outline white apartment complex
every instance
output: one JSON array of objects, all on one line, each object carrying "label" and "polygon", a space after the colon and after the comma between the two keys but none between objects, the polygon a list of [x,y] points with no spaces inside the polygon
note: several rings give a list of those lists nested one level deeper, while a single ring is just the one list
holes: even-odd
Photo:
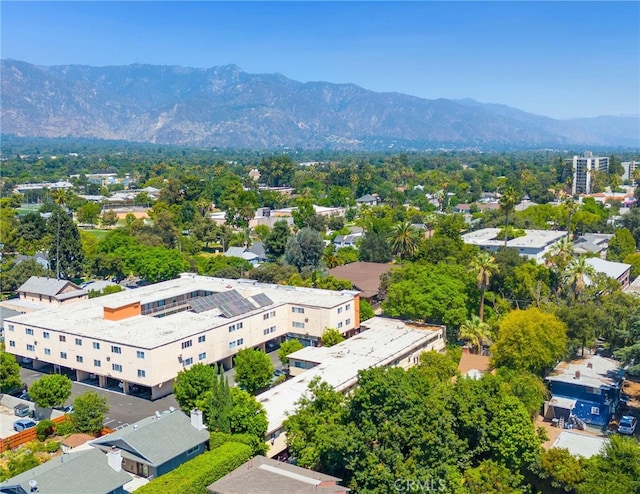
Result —
[{"label": "white apartment complex", "polygon": [[581,156],[574,156],[565,160],[565,163],[572,166],[573,177],[572,184],[572,194],[591,193],[592,191],[593,172],[602,172],[607,173],[609,168],[609,157],[596,157],[590,152],[586,152]]},{"label": "white apartment complex", "polygon": [[359,291],[334,291],[258,283],[252,280],[235,280],[183,274],[180,278],[102,297],[79,301],[71,305],[54,306],[30,313],[9,317],[3,322],[6,350],[19,357],[31,359],[36,369],[52,364],[54,372],[75,372],[78,380],[94,379],[101,388],[120,384],[126,394],[132,386],[148,388],[152,399],[171,394],[177,372],[196,363],[221,364],[227,369],[231,367],[233,357],[241,348],[265,348],[265,343],[297,338],[307,345],[315,345],[326,328],[336,328],[343,334],[355,332],[359,325]]},{"label": "white apartment complex", "polygon": [[621,162],[624,171],[622,176],[623,180],[634,180],[634,174],[636,169],[640,168],[640,162],[633,160],[635,161]]},{"label": "white apartment complex", "polygon": [[420,354],[426,351],[444,351],[446,344],[446,327],[415,323],[377,316],[362,323],[361,332],[332,347],[307,347],[289,355],[290,371],[293,378],[260,394],[256,398],[264,407],[267,413],[268,425],[266,438],[269,444],[268,457],[273,457],[285,450],[287,446],[283,423],[288,416],[296,411],[298,401],[309,394],[309,384],[316,378],[327,383],[336,391],[347,393],[358,384],[359,371],[377,367],[397,367],[408,368],[418,364]]}]

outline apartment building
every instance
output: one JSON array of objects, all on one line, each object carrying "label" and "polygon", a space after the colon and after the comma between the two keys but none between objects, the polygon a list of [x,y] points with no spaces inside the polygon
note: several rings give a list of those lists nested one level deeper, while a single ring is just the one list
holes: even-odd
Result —
[{"label": "apartment building", "polygon": [[79,301],[71,306],[53,306],[31,313],[5,318],[3,325],[7,352],[31,360],[35,369],[53,366],[53,372],[74,373],[79,382],[88,380],[102,387],[120,386],[125,393],[143,390],[153,399],[172,393],[174,379],[178,372],[196,363],[221,364],[227,369],[233,366],[233,356],[243,348],[264,348],[268,342],[279,342],[289,338],[297,338],[307,345],[316,345],[326,328],[335,328],[344,334],[354,332],[359,326],[359,291],[333,291],[258,283],[252,280],[235,280],[183,274],[180,278],[102,297]]},{"label": "apartment building", "polygon": [[571,165],[573,174],[572,187],[572,195],[584,193],[588,194],[592,192],[593,172],[600,172],[607,173],[609,168],[609,157],[596,157],[590,152],[586,152],[581,156],[574,156],[565,160],[565,164]]}]

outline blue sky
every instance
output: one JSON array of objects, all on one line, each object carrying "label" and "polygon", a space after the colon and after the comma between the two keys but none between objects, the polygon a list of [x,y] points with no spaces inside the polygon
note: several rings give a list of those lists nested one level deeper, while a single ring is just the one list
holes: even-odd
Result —
[{"label": "blue sky", "polygon": [[297,81],[351,82],[375,91],[396,91],[430,99],[470,97],[482,102],[507,104],[532,113],[559,118],[640,113],[640,2],[286,2],[46,2],[0,1],[2,56],[41,65],[85,64],[99,66],[138,63],[208,67],[232,63],[251,73],[280,73]]}]

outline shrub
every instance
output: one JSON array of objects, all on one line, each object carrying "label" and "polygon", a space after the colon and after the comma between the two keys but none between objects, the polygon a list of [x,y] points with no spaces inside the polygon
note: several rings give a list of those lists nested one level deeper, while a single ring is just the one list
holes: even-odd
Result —
[{"label": "shrub", "polygon": [[182,494],[201,494],[206,492],[206,487],[246,462],[251,456],[251,447],[235,442],[228,442],[181,465],[174,470],[151,481],[135,491],[139,494],[165,494],[169,492],[178,492]]},{"label": "shrub", "polygon": [[48,453],[53,453],[57,452],[60,448],[60,443],[59,443],[55,441],[47,441],[45,444],[45,451]]},{"label": "shrub", "polygon": [[210,432],[210,438],[209,449],[212,450],[221,446],[228,442],[235,442],[244,444],[250,446],[252,449],[252,455],[262,455],[266,454],[268,448],[264,439],[251,434],[232,434],[220,432]]},{"label": "shrub", "polygon": [[36,430],[37,436],[39,441],[44,441],[48,437],[49,437],[55,433],[55,423],[51,420],[46,419],[40,421],[36,426]]},{"label": "shrub", "polygon": [[74,426],[70,419],[69,418],[65,418],[65,420],[60,422],[56,425],[56,433],[60,436],[65,436],[70,434],[74,432]]}]

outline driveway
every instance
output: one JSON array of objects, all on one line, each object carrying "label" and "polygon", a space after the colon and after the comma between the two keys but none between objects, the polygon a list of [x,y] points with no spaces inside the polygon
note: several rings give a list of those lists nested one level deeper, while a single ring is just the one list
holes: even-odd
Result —
[{"label": "driveway", "polygon": [[[172,407],[179,410],[179,406],[173,394],[159,399],[152,402],[146,399],[124,394],[120,392],[105,389],[73,381],[71,396],[67,403],[70,405],[75,397],[90,390],[95,392],[100,395],[106,397],[109,407],[109,411],[105,420],[104,425],[111,428],[115,428],[120,425],[133,423],[146,417],[152,416],[157,411],[161,412]],[[21,377],[29,386],[36,380],[46,374],[23,367],[21,369]]]}]

